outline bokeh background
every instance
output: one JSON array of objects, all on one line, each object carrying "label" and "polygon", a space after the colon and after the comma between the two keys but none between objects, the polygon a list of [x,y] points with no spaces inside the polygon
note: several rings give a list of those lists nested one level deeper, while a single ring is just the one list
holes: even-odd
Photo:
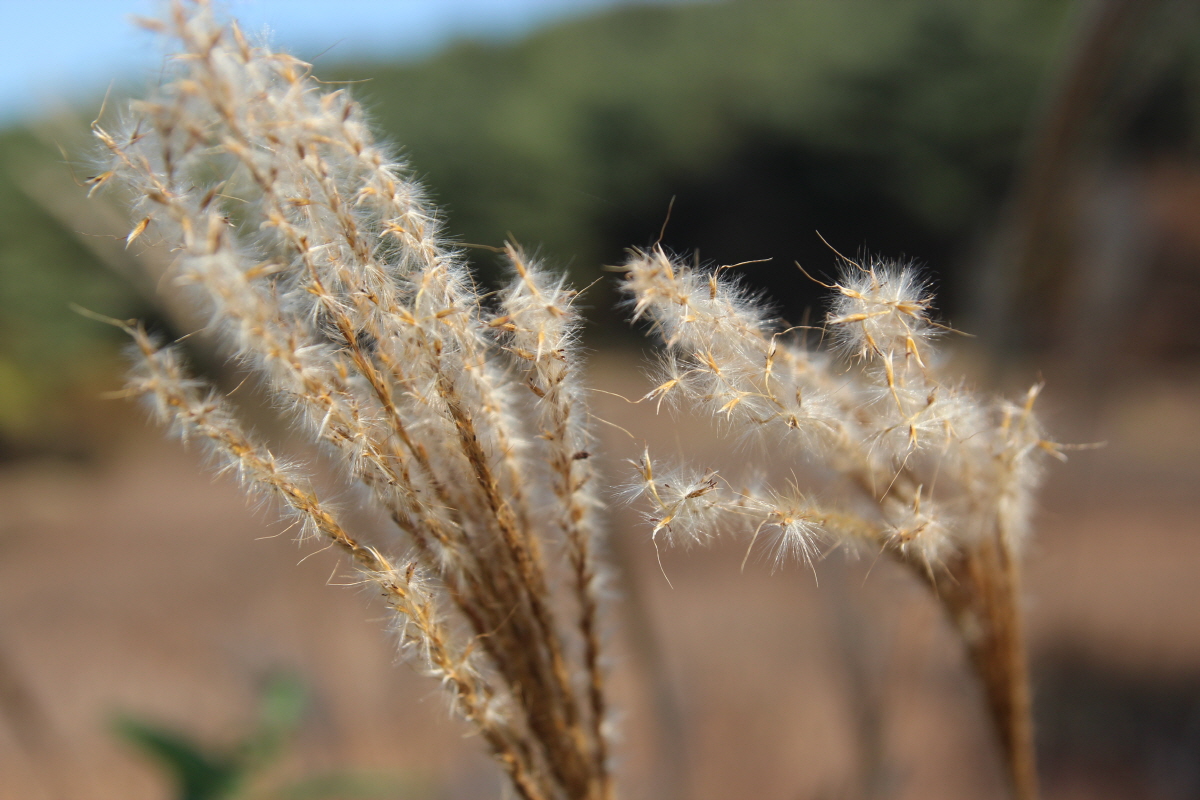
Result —
[{"label": "bokeh background", "polygon": [[[1044,379],[1044,419],[1060,442],[1102,443],[1049,470],[1026,578],[1042,774],[1047,798],[1200,798],[1200,7],[1186,0],[753,0],[645,2],[506,0],[231,2],[249,31],[271,30],[277,45],[315,63],[320,78],[348,82],[429,186],[486,283],[496,274],[494,247],[511,237],[568,272],[585,293],[592,377],[596,412],[634,435],[603,426],[603,467],[617,483],[644,439],[704,463],[754,458],[701,420],[665,418],[623,401],[650,388],[638,367],[653,347],[626,323],[604,266],[653,241],[716,264],[769,259],[742,269],[790,322],[821,314],[822,290],[799,272],[832,275],[833,251],[918,261],[937,285],[939,317],[972,334],[947,343],[971,384],[1009,394]],[[216,797],[229,776],[244,778],[246,797],[500,797],[498,776],[430,683],[396,661],[378,609],[358,590],[342,586],[331,554],[304,559],[269,511],[249,509],[239,493],[111,394],[121,386],[120,337],[71,308],[142,319],[182,335],[197,317],[160,278],[170,255],[123,241],[128,226],[115,203],[85,199],[90,119],[157,75],[163,50],[124,17],[155,10],[149,1],[48,2],[7,9],[0,103],[0,799]],[[662,554],[663,575],[637,515],[613,501],[610,523],[615,579],[609,641],[622,712],[619,767],[627,798],[1003,798],[1004,790],[978,691],[932,598],[894,564],[829,557],[813,572],[742,562],[739,546]],[[199,349],[195,357],[219,380],[225,372],[218,357]],[[254,422],[276,436],[286,429],[265,415]]]}]

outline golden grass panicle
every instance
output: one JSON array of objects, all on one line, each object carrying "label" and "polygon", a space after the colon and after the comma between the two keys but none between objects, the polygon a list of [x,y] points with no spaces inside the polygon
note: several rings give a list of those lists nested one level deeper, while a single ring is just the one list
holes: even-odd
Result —
[{"label": "golden grass panicle", "polygon": [[484,307],[460,253],[443,240],[439,215],[390,149],[375,140],[360,108],[345,92],[318,84],[306,63],[247,40],[235,23],[221,23],[206,2],[175,2],[155,27],[179,46],[160,87],[132,104],[119,129],[94,125],[112,181],[128,194],[137,221],[130,237],[160,238],[178,254],[178,279],[196,289],[224,343],[294,415],[305,435],[327,447],[405,534],[412,552],[395,563],[342,529],[294,465],[284,465],[241,433],[232,410],[183,373],[172,350],[157,348],[135,327],[138,363],[130,389],[153,399],[159,416],[212,446],[251,490],[274,496],[305,530],[338,544],[396,615],[401,643],[444,683],[455,708],[478,729],[523,799],[603,799],[612,795],[598,597],[601,584],[586,408],[574,343],[579,325],[567,287],[512,248],[513,281],[498,312]]},{"label": "golden grass panicle", "polygon": [[731,484],[720,464],[703,469],[666,467],[644,455],[629,493],[641,499],[655,536],[670,542],[706,542],[722,530],[743,530],[750,538],[749,550],[766,545],[776,565],[788,558],[809,561],[822,548],[836,545],[888,551],[928,582],[955,621],[986,689],[1018,796],[1027,800],[1036,794],[1028,693],[1018,610],[1018,558],[1038,482],[1038,456],[1059,451],[1044,438],[1032,410],[1038,386],[1020,404],[985,398],[968,391],[946,374],[935,341],[947,329],[930,318],[932,298],[913,267],[885,261],[844,262],[824,325],[829,350],[812,350],[796,335],[767,320],[765,310],[722,269],[699,269],[656,248],[631,253],[626,263],[624,284],[635,319],[645,317],[662,339],[660,378],[644,400],[683,402],[712,414],[733,433],[763,438],[767,446],[814,464],[830,478],[827,496],[853,498],[837,507],[821,500],[816,487],[779,489]]}]

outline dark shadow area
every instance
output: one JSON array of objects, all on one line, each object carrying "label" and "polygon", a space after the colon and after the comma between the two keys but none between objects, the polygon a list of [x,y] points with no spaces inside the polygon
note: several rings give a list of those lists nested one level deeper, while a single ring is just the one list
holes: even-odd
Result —
[{"label": "dark shadow area", "polygon": [[1125,671],[1078,652],[1065,650],[1043,655],[1035,670],[1039,751],[1047,793],[1053,796],[1142,798],[1160,800],[1192,800],[1200,796],[1200,673],[1170,676]]},{"label": "dark shadow area", "polygon": [[[763,293],[782,318],[796,325],[808,310],[819,320],[829,291],[805,277],[795,262],[819,280],[834,278],[838,259],[831,246],[850,258],[881,257],[924,265],[935,285],[940,284],[945,265],[950,263],[963,237],[938,235],[879,188],[876,175],[887,166],[875,160],[819,151],[767,133],[740,136],[741,147],[708,172],[672,183],[675,193],[669,221],[665,220],[671,197],[648,198],[636,207],[613,214],[605,227],[607,242],[629,242],[646,247],[657,239],[666,221],[662,242],[667,249],[682,254],[695,253],[703,263],[727,265],[768,258],[769,262],[749,264],[737,270],[749,288]],[[862,221],[874,221],[868,234]]]}]

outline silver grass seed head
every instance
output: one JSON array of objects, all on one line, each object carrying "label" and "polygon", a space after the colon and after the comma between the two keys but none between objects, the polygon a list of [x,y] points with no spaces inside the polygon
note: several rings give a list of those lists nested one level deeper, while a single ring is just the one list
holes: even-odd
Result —
[{"label": "silver grass seed head", "polygon": [[[936,564],[960,542],[952,532],[946,511],[921,491],[919,486],[916,493],[910,501],[891,497],[880,505],[889,524],[884,534],[893,546],[902,552],[916,554],[925,564]],[[954,529],[960,537],[964,533],[959,525]]]},{"label": "silver grass seed head", "polygon": [[846,265],[835,287],[836,292],[826,322],[833,332],[836,344],[851,357],[861,360],[877,360],[887,356],[901,357],[912,356],[920,363],[924,355],[924,346],[937,332],[929,323],[928,315],[932,300],[925,283],[912,266],[883,261],[872,261],[868,268],[853,264]]},{"label": "silver grass seed head", "polygon": [[625,501],[630,503],[641,501],[647,506],[644,516],[653,526],[652,537],[656,539],[661,535],[672,545],[706,544],[716,535],[722,514],[726,511],[726,504],[720,498],[720,486],[717,474],[711,471],[700,472],[683,467],[663,467],[651,460],[647,451],[636,464],[638,476],[636,480],[624,487],[620,494]]},{"label": "silver grass seed head", "polygon": [[754,531],[754,540],[763,539],[774,571],[790,563],[799,562],[811,565],[818,552],[819,542],[823,532],[819,514],[804,497],[797,492],[786,494],[770,491],[766,495],[758,494],[748,496],[743,500],[747,514],[761,517]]},{"label": "silver grass seed head", "polygon": [[762,303],[719,270],[700,270],[671,257],[657,245],[649,253],[639,250],[632,251],[624,266],[626,273],[622,289],[629,294],[635,320],[647,316],[669,347],[679,347],[687,350],[710,349],[763,349],[762,332],[764,325]]}]

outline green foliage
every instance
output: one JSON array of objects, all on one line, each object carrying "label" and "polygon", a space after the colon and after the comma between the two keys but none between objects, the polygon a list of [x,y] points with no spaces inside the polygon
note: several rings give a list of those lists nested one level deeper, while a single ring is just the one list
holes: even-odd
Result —
[{"label": "green foliage", "polygon": [[210,755],[186,736],[133,718],[125,718],[118,722],[118,732],[124,739],[140,748],[144,753],[154,758],[168,774],[176,787],[175,796],[181,800],[204,800],[231,797],[240,789],[246,769],[237,758],[227,755]]},{"label": "green foliage", "polygon": [[302,719],[306,703],[305,689],[297,680],[285,676],[275,678],[267,684],[260,705],[256,725],[233,746],[223,748],[205,746],[187,735],[138,718],[124,716],[116,722],[117,734],[155,761],[170,779],[176,800],[233,800],[237,798],[274,798],[278,800],[325,800],[329,798],[397,798],[418,796],[394,779],[343,772],[322,773],[279,786],[262,789],[260,777],[283,756]]},{"label": "green foliage", "polygon": [[[397,67],[376,65],[340,69],[343,78],[373,77],[355,90],[375,109],[380,124],[404,146],[450,213],[453,229],[468,241],[496,246],[509,234],[593,275],[596,264],[615,261],[630,243],[611,234],[636,231],[642,241],[658,233],[669,197],[686,187],[699,192],[745,149],[766,141],[803,155],[813,167],[834,159],[868,165],[868,169],[841,173],[847,195],[881,197],[935,235],[962,235],[996,199],[1008,175],[1061,26],[1066,3],[1001,0],[968,4],[938,0],[744,0],[740,2],[628,7],[542,32],[517,45],[458,44],[426,62]],[[795,186],[792,196],[772,196],[768,202],[796,207]],[[731,207],[745,198],[725,196],[717,200]]]},{"label": "green foliage", "polygon": [[23,131],[0,132],[0,357],[0,438],[43,427],[53,420],[54,402],[111,350],[118,336],[68,310],[71,303],[116,314],[128,314],[135,306],[129,286],[98,264],[72,233],[64,229],[24,193],[18,182],[36,180],[40,170],[57,167],[67,172],[61,158]]},{"label": "green foliage", "polygon": [[[738,0],[626,7],[552,27],[515,43],[460,42],[419,63],[317,66],[323,79],[372,79],[351,87],[408,155],[449,215],[449,229],[464,242],[496,246],[510,236],[575,271],[578,284],[589,284],[631,244],[646,244],[657,236],[671,196],[679,196],[665,244],[729,262],[750,256],[829,263],[814,228],[851,251],[857,244],[888,253],[919,252],[936,264],[947,265],[993,211],[1006,187],[1037,92],[1064,28],[1065,0],[795,0]],[[144,312],[132,291],[102,268],[71,232],[53,221],[16,186],[48,167],[67,172],[60,156],[21,131],[0,135],[0,439],[37,422],[51,399],[110,347],[112,332],[67,311],[72,302],[118,318]],[[800,282],[768,288],[802,306],[811,301]],[[589,298],[591,316],[602,319],[613,298],[602,291]],[[477,264],[489,270],[496,259],[475,250]]]}]

